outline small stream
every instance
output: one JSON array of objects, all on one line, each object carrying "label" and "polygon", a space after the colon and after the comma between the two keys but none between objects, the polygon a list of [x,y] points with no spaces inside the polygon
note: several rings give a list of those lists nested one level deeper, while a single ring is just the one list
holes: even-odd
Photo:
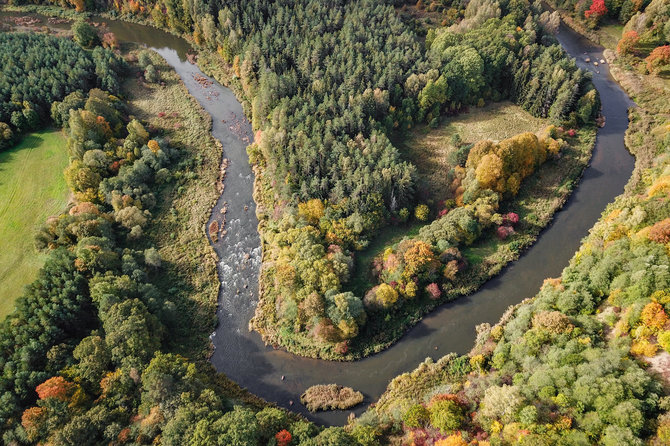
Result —
[{"label": "small stream", "polygon": [[[352,387],[363,392],[366,403],[353,412],[360,413],[381,395],[392,378],[413,369],[427,357],[438,358],[450,352],[465,353],[473,346],[476,325],[485,322],[496,323],[507,307],[536,294],[545,278],[559,276],[607,204],[621,193],[633,170],[634,160],[624,146],[624,133],[628,125],[627,110],[633,103],[610,76],[606,65],[596,67],[583,61],[587,56],[594,60],[602,59],[602,50],[563,25],[557,37],[568,53],[576,58],[580,67],[593,72],[593,82],[600,93],[606,126],[599,130],[591,162],[578,186],[562,210],[556,213],[552,222],[542,233],[535,244],[477,292],[441,306],[410,330],[397,344],[374,356],[352,363],[333,362],[304,358],[265,346],[257,333],[248,331],[248,322],[253,315],[258,298],[258,277],[260,266],[260,245],[252,191],[254,176],[247,159],[246,146],[252,137],[251,126],[243,116],[242,107],[230,90],[213,80],[212,86],[202,87],[193,76],[205,76],[196,66],[186,61],[187,43],[178,37],[146,26],[105,20],[120,41],[144,44],[160,53],[181,77],[189,91],[213,118],[212,135],[223,143],[224,156],[229,160],[224,191],[213,210],[213,218],[221,221],[220,209],[226,205],[226,235],[213,245],[221,261],[218,268],[221,281],[218,314],[219,324],[211,338],[216,349],[211,360],[217,369],[258,396],[300,413],[317,422],[325,424],[343,424],[351,411],[336,411],[311,414],[299,403],[299,394],[313,384],[335,383]],[[0,12],[0,18],[9,14]]]}]

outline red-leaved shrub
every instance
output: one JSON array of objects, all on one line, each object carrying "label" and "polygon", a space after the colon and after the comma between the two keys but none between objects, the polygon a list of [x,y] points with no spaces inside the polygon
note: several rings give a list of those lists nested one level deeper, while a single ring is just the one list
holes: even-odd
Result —
[{"label": "red-leaved shrub", "polygon": [[431,299],[436,300],[441,296],[441,291],[437,283],[430,283],[430,284],[426,286],[426,291]]},{"label": "red-leaved shrub", "polygon": [[280,431],[275,435],[275,439],[277,440],[277,445],[280,446],[285,446],[289,445],[292,440],[292,436],[288,430],[285,429]]},{"label": "red-leaved shrub", "polygon": [[654,224],[651,228],[648,235],[649,239],[657,243],[666,244],[670,242],[670,217]]},{"label": "red-leaved shrub", "polygon": [[590,8],[584,14],[587,19],[592,18],[596,20],[607,14],[608,10],[605,5],[604,0],[593,0]]}]

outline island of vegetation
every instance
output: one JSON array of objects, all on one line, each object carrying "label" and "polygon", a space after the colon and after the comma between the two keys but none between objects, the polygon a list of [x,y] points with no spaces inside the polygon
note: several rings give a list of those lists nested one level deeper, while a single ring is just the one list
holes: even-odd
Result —
[{"label": "island of vegetation", "polygon": [[[392,381],[383,397],[361,416],[342,427],[321,428],[292,413],[267,405],[213,370],[207,359],[207,337],[215,320],[217,282],[214,257],[204,235],[207,211],[215,198],[221,148],[210,135],[210,121],[158,55],[129,48],[120,51],[110,35],[79,20],[73,28],[76,41],[42,34],[0,33],[0,38],[21,50],[1,54],[4,70],[0,80],[3,150],[12,150],[21,138],[52,125],[62,128],[70,161],[64,176],[73,198],[61,214],[46,221],[35,240],[47,261],[0,327],[0,428],[4,444],[329,445],[423,444],[428,445],[664,445],[670,441],[669,359],[670,343],[669,171],[670,121],[667,77],[670,10],[665,0],[615,5],[598,0],[563,6],[578,28],[583,21],[599,37],[598,20],[611,11],[638,35],[623,34],[617,53],[611,52],[612,72],[636,101],[625,143],[636,157],[636,169],[624,194],[608,207],[560,278],[548,279],[537,295],[510,309],[496,326],[482,325],[471,353],[427,362]],[[258,134],[248,152],[256,170],[256,197],[264,252],[259,309],[252,325],[267,341],[304,355],[349,360],[387,347],[433,306],[470,290],[526,246],[562,202],[588,160],[600,100],[587,75],[566,56],[551,36],[558,17],[526,2],[477,0],[403,6],[403,2],[337,1],[191,3],[134,1],[107,3],[72,2],[78,12],[96,9],[187,35],[200,50],[200,63],[236,89]],[[452,137],[443,189],[425,190],[430,178],[394,140],[442,131],[446,115],[455,115],[507,99],[532,116],[547,120],[541,127],[489,138]],[[564,160],[570,162],[566,182],[554,178],[562,192],[541,198],[554,203],[538,213],[529,188]],[[488,252],[514,251],[487,263],[468,248],[489,242]],[[69,75],[62,59],[81,65],[78,76]],[[402,236],[383,238],[390,229]]]},{"label": "island of vegetation", "polygon": [[364,398],[363,394],[349,387],[345,387],[334,384],[322,385],[314,385],[307,389],[300,397],[301,403],[305,405],[307,409],[313,412],[320,410],[343,409],[347,409],[355,406],[363,402]]}]

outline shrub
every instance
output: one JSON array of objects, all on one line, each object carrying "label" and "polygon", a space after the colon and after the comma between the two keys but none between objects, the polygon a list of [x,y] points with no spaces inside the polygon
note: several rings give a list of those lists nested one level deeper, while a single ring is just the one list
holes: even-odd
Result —
[{"label": "shrub", "polygon": [[651,343],[648,339],[643,338],[635,341],[633,343],[630,350],[631,354],[635,355],[639,355],[648,357],[652,357],[656,355],[657,349],[657,345]]},{"label": "shrub", "polygon": [[502,218],[503,225],[508,225],[513,226],[519,223],[519,215],[513,212],[509,212],[509,213],[504,214]]},{"label": "shrub", "polygon": [[40,407],[32,407],[25,410],[22,415],[21,424],[25,430],[29,440],[35,441],[42,431],[43,425],[47,418],[47,412],[46,408]]},{"label": "shrub", "polygon": [[591,5],[589,9],[584,13],[585,18],[595,20],[596,22],[602,17],[607,14],[608,10],[605,4],[604,0],[593,0]]},{"label": "shrub", "polygon": [[464,416],[462,407],[454,401],[450,400],[439,400],[432,403],[429,408],[431,425],[446,434],[458,429],[464,421]]},{"label": "shrub", "polygon": [[648,236],[649,239],[657,243],[666,244],[670,242],[670,218],[667,218],[654,224],[649,231]]},{"label": "shrub", "polygon": [[439,299],[441,295],[441,291],[437,283],[430,283],[430,284],[426,286],[426,291],[431,299],[435,300]]},{"label": "shrub", "polygon": [[658,72],[664,67],[670,65],[670,45],[656,47],[645,60],[647,67],[648,71],[652,73]]},{"label": "shrub", "polygon": [[434,443],[435,446],[467,446],[468,442],[464,440],[460,433],[456,433],[449,436],[443,439],[439,440]]},{"label": "shrub", "polygon": [[301,395],[300,399],[301,403],[307,407],[307,409],[313,412],[320,410],[341,409],[347,409],[355,406],[361,403],[364,399],[363,394],[349,387],[345,387],[334,384],[316,385],[309,388]]},{"label": "shrub", "polygon": [[496,235],[500,240],[504,240],[511,235],[515,233],[514,229],[510,226],[499,226],[496,231]]},{"label": "shrub", "polygon": [[430,420],[430,413],[426,407],[420,404],[418,404],[413,406],[407,411],[403,417],[403,421],[405,425],[411,428],[421,428],[425,426]]},{"label": "shrub", "polygon": [[523,398],[518,387],[504,384],[505,385],[489,387],[485,392],[481,405],[480,413],[487,418],[497,419],[505,423],[513,421],[517,413],[523,402]]},{"label": "shrub", "polygon": [[284,429],[280,431],[275,435],[275,438],[277,442],[277,446],[288,446],[292,440],[292,436],[291,436],[290,432],[285,429]]},{"label": "shrub", "polygon": [[158,82],[160,79],[157,71],[153,65],[149,64],[146,68],[145,71],[144,76],[147,82],[154,83]]},{"label": "shrub", "polygon": [[640,36],[636,31],[632,30],[624,33],[617,46],[617,53],[621,55],[629,54],[635,47],[639,42]]},{"label": "shrub", "polygon": [[374,302],[384,308],[389,308],[393,306],[397,301],[399,296],[397,291],[392,287],[385,283],[383,283],[376,287],[374,294]]},{"label": "shrub", "polygon": [[529,405],[520,410],[518,415],[518,419],[521,424],[526,427],[536,422],[538,417],[538,413],[537,408],[533,405]]},{"label": "shrub", "polygon": [[83,20],[77,20],[72,26],[72,30],[74,39],[77,43],[83,47],[90,48],[99,43],[99,39],[96,31],[94,27],[82,19]]},{"label": "shrub", "polygon": [[559,311],[540,311],[534,315],[532,322],[534,327],[547,330],[548,331],[555,334],[559,334],[563,332],[571,330],[573,327],[568,317]]},{"label": "shrub", "polygon": [[74,386],[73,384],[67,381],[63,377],[57,376],[47,380],[35,388],[39,398],[45,400],[43,399],[53,398],[64,401],[68,399],[73,390]]},{"label": "shrub", "polygon": [[426,221],[428,218],[430,211],[427,205],[423,204],[416,206],[414,214],[416,219],[420,221]]},{"label": "shrub", "polygon": [[659,334],[657,338],[658,344],[660,346],[667,352],[670,352],[670,330],[666,330]]},{"label": "shrub", "polygon": [[668,320],[668,315],[665,313],[664,308],[659,302],[651,302],[645,306],[640,315],[640,319],[644,325],[650,328],[653,333],[663,329]]}]

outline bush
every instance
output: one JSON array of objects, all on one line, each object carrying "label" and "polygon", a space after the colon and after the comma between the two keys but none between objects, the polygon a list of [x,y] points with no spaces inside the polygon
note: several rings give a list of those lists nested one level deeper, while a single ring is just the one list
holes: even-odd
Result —
[{"label": "bush", "polygon": [[361,403],[364,399],[363,394],[349,387],[345,387],[334,384],[316,385],[309,388],[301,395],[300,399],[301,403],[307,407],[312,413],[319,410],[342,409],[347,409],[355,406]]},{"label": "bush", "polygon": [[414,215],[417,220],[422,221],[426,221],[428,218],[430,211],[427,205],[423,204],[419,205],[415,208],[415,210]]},{"label": "bush", "polygon": [[489,387],[485,392],[485,395],[482,401],[480,413],[484,416],[488,418],[500,420],[504,423],[508,423],[514,420],[518,411],[523,403],[523,398],[518,387],[506,385]]},{"label": "bush", "polygon": [[648,72],[655,73],[659,71],[670,64],[670,45],[656,47],[645,60],[647,66]]},{"label": "bush", "polygon": [[74,39],[77,43],[83,47],[87,48],[91,48],[99,43],[99,38],[97,32],[94,27],[85,21],[86,20],[81,19],[76,21],[72,26],[72,30]]},{"label": "bush", "polygon": [[533,318],[533,327],[544,329],[555,334],[559,334],[572,329],[573,327],[568,317],[559,311],[539,311]]},{"label": "bush", "polygon": [[405,425],[411,428],[421,428],[425,426],[430,420],[430,413],[426,407],[420,404],[418,404],[413,406],[407,411],[403,417],[403,421]]},{"label": "bush", "polygon": [[432,403],[429,408],[431,425],[446,434],[458,429],[465,420],[464,416],[463,409],[458,403],[452,400],[447,399],[443,400],[438,400]]},{"label": "bush", "polygon": [[438,440],[433,444],[436,446],[467,446],[468,442],[464,439],[460,433],[457,433],[440,440]]},{"label": "bush", "polygon": [[438,284],[436,283],[430,283],[430,284],[426,286],[426,291],[431,299],[435,300],[439,299],[441,295],[441,291]]},{"label": "bush", "polygon": [[652,332],[656,332],[664,328],[668,319],[668,315],[666,314],[662,305],[656,302],[651,302],[644,307],[640,316],[640,319],[645,326],[650,328]]},{"label": "bush", "polygon": [[636,31],[632,30],[624,33],[617,46],[617,53],[621,55],[629,54],[638,44],[640,37]]},{"label": "bush", "polygon": [[670,330],[666,330],[659,334],[657,338],[658,344],[660,346],[667,352],[670,352]]},{"label": "bush", "polygon": [[667,218],[654,224],[649,231],[648,238],[653,241],[660,244],[666,244],[670,242],[670,218]]},{"label": "bush", "polygon": [[538,417],[538,413],[537,408],[533,405],[529,405],[520,410],[518,415],[518,419],[521,424],[526,427],[531,425],[536,422]]}]

